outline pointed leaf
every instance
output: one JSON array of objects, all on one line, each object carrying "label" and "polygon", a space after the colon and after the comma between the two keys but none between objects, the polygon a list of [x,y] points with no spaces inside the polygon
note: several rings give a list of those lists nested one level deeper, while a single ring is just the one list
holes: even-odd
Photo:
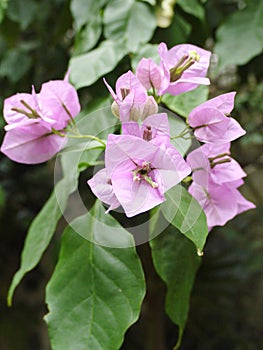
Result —
[{"label": "pointed leaf", "polygon": [[[14,276],[8,292],[8,304],[11,305],[14,292],[16,288],[26,273],[33,269],[38,264],[54,233],[58,222],[62,215],[62,211],[65,209],[68,197],[77,187],[77,178],[73,182],[71,177],[65,177],[59,182],[57,184],[49,199],[33,221],[30,227],[26,238],[21,257],[21,264],[19,269]],[[57,196],[59,196],[59,202],[57,197]]]},{"label": "pointed leaf", "polygon": [[[115,226],[119,226],[118,222],[109,215],[105,215],[105,210],[98,201],[91,213],[86,214],[74,220],[73,225],[77,231],[86,232],[91,241],[84,239],[71,227],[67,228],[63,235],[62,245],[58,264],[47,288],[46,299],[50,311],[45,317],[49,330],[53,350],[67,349],[112,350],[118,350],[123,342],[124,333],[130,325],[136,321],[139,315],[142,301],[145,293],[144,277],[138,256],[134,247],[120,249],[97,245],[94,241],[101,241],[101,235],[105,233],[105,239],[109,245],[114,246],[116,239],[114,232],[108,234],[97,229],[95,222],[98,216],[110,217]],[[126,230],[122,228],[122,239],[131,245],[134,243],[132,237]]]},{"label": "pointed leaf", "polygon": [[167,200],[161,205],[161,209],[165,219],[178,229],[178,230],[188,238],[196,245],[198,253],[201,254],[208,234],[207,222],[206,221],[206,216],[202,208],[198,203],[188,192],[183,186],[177,185],[167,192],[165,196]]},{"label": "pointed leaf", "polygon": [[75,26],[78,31],[81,27],[94,20],[94,18],[99,16],[101,10],[109,0],[95,0],[97,1],[91,0],[71,0],[70,7]]},{"label": "pointed leaf", "polygon": [[179,6],[183,9],[183,11],[196,17],[202,21],[204,20],[205,16],[205,10],[198,0],[178,0],[177,2]]},{"label": "pointed leaf", "polygon": [[145,43],[150,40],[156,27],[156,20],[152,10],[148,5],[134,0],[113,0],[105,7],[104,18],[104,34],[107,39],[122,39],[127,49],[133,52],[137,50],[140,43]]},{"label": "pointed leaf", "polygon": [[[108,40],[101,43],[99,47],[85,54],[80,55],[72,58],[70,61],[69,70],[70,68],[70,79],[74,85],[77,89],[82,87],[89,86],[96,82],[100,77],[113,70],[120,60],[126,55],[128,51],[124,46],[122,42]],[[83,72],[88,72],[84,75]]]},{"label": "pointed leaf", "polygon": [[174,323],[179,326],[179,335],[176,349],[180,345],[181,339],[188,315],[190,298],[191,291],[194,283],[196,273],[200,264],[200,257],[197,256],[195,248],[191,241],[184,237],[177,229],[170,225],[163,233],[151,241],[150,244],[152,251],[153,262],[157,272],[167,285],[166,306],[166,312]]},{"label": "pointed leaf", "polygon": [[248,2],[246,7],[234,13],[227,18],[218,29],[216,34],[217,40],[215,46],[215,52],[219,57],[219,67],[222,68],[228,65],[241,65],[245,64],[254,57],[260,54],[263,50],[263,1],[252,0]]}]

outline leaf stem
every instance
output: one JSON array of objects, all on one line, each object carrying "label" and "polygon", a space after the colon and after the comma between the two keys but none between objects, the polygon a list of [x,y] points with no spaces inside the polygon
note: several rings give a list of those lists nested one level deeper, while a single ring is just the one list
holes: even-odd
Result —
[{"label": "leaf stem", "polygon": [[97,137],[92,135],[84,135],[79,133],[74,135],[68,133],[64,133],[55,129],[52,128],[52,131],[53,133],[62,137],[65,137],[73,139],[89,139],[94,140],[102,144],[104,148],[106,147],[106,143],[104,141]]}]

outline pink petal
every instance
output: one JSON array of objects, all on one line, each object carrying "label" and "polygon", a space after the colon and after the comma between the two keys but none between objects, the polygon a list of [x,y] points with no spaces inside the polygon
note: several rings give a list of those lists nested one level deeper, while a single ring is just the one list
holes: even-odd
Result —
[{"label": "pink petal", "polygon": [[236,93],[237,92],[232,92],[224,94],[218,96],[203,103],[194,109],[195,113],[196,112],[204,108],[210,107],[215,108],[222,112],[224,114],[228,114],[233,110],[234,106],[234,100]]},{"label": "pink petal", "polygon": [[119,201],[123,207],[127,217],[131,217],[151,209],[165,200],[163,196],[160,192],[159,188],[153,188],[147,183],[143,180],[139,181],[133,181],[133,176],[132,172],[121,172],[121,167],[116,169],[112,174],[112,184],[117,197]]},{"label": "pink petal", "polygon": [[120,206],[120,204],[115,195],[113,189],[111,182],[111,181],[108,177],[107,171],[105,167],[99,171],[87,182],[89,185],[93,193],[103,202],[109,205],[111,205],[110,206],[106,212],[107,213],[111,210],[112,210]]},{"label": "pink petal", "polygon": [[150,58],[146,59],[147,58],[142,58],[140,62],[138,64],[136,71],[136,75],[139,80],[144,87],[148,90],[149,90],[153,87],[157,89],[161,87],[162,77],[160,69],[156,63]]},{"label": "pink petal", "polygon": [[221,226],[225,225],[225,223],[231,219],[236,215],[238,210],[238,206],[237,202],[233,198],[233,191],[225,185],[210,184],[208,191],[201,186],[195,183],[192,183],[188,190],[191,195],[196,199],[203,208],[207,218],[208,227]]},{"label": "pink petal", "polygon": [[5,119],[8,124],[14,124],[18,123],[18,125],[23,125],[21,124],[25,123],[25,125],[29,123],[30,124],[29,120],[33,120],[35,123],[36,119],[34,118],[29,118],[24,114],[18,112],[12,109],[19,109],[23,110],[28,113],[32,112],[20,102],[25,101],[31,108],[37,111],[38,111],[38,106],[37,101],[33,95],[25,93],[18,93],[6,99],[5,99],[4,103],[3,114]]},{"label": "pink petal", "polygon": [[67,141],[67,139],[54,134],[49,134],[49,130],[41,124],[32,125],[17,128],[9,131],[5,135],[1,150],[6,156],[15,161],[20,163],[29,164],[35,164],[44,162],[48,160],[60,150],[64,146]]},{"label": "pink petal", "polygon": [[53,127],[58,130],[61,130],[66,127],[71,118],[74,118],[80,111],[80,106],[77,93],[73,86],[66,81],[62,80],[57,80],[55,81],[50,81],[43,84],[40,92],[38,96],[39,105],[44,117],[49,119],[53,121]]}]

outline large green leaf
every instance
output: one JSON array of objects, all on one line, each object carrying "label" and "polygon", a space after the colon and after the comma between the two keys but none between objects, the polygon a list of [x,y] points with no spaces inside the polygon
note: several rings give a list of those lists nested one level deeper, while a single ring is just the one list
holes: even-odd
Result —
[{"label": "large green leaf", "polygon": [[38,7],[37,3],[33,0],[22,1],[18,0],[11,0],[9,1],[8,2],[8,6],[6,11],[6,15],[14,22],[18,22],[23,30],[27,28],[29,24],[33,22],[37,13]]},{"label": "large green leaf", "polygon": [[[16,288],[26,273],[33,269],[38,264],[54,233],[58,222],[62,215],[62,211],[65,209],[69,195],[77,189],[77,180],[76,176],[67,176],[57,183],[57,184],[49,199],[33,221],[29,229],[25,242],[21,258],[21,264],[19,269],[14,276],[8,293],[8,304],[11,305],[14,292]],[[59,199],[58,201],[57,195]]]},{"label": "large green leaf", "polygon": [[190,112],[196,107],[207,100],[209,90],[207,86],[202,85],[197,88],[191,91],[180,94],[181,95],[174,96],[167,94],[163,96],[162,101],[166,106],[174,112],[179,114],[179,115],[184,117],[187,118]]},{"label": "large green leaf", "polygon": [[180,344],[182,335],[187,319],[189,309],[190,295],[194,282],[196,273],[200,263],[200,257],[197,256],[194,245],[175,228],[173,226],[169,226],[163,233],[151,241],[150,244],[152,251],[153,262],[157,272],[167,285],[166,306],[166,311],[173,322],[179,326],[179,335],[177,345],[174,349],[178,348]]},{"label": "large green leaf", "polygon": [[263,1],[251,0],[245,8],[234,13],[227,18],[218,29],[216,35],[215,53],[219,56],[219,69],[231,65],[243,65],[263,51]]},{"label": "large green leaf", "polygon": [[205,17],[205,12],[204,8],[200,3],[198,0],[178,0],[177,2],[180,7],[187,13],[192,15],[203,21]]},{"label": "large green leaf", "polygon": [[102,31],[102,25],[101,16],[97,15],[99,16],[96,16],[87,23],[77,34],[75,39],[74,48],[74,55],[79,55],[84,53],[88,51],[94,47],[98,41],[101,35]]},{"label": "large green leaf", "polygon": [[[117,237],[113,233],[103,232],[97,229],[95,222],[97,216],[103,214],[105,218],[111,215],[105,215],[103,206],[97,202],[92,212],[76,219],[73,224],[77,231],[86,232],[91,241],[84,239],[75,232],[72,227],[68,227],[64,232],[59,260],[54,273],[47,287],[46,299],[49,311],[45,318],[48,325],[52,349],[57,350],[71,349],[78,350],[82,349],[97,350],[118,350],[122,344],[124,335],[129,326],[135,322],[139,315],[142,301],[145,294],[145,286],[142,268],[134,247],[118,249],[97,245],[94,241],[101,241],[102,234],[108,245],[114,245]],[[126,230],[122,229],[122,240],[133,246],[133,238]],[[115,227],[119,226],[118,222],[111,218],[115,223]]]},{"label": "large green leaf", "polygon": [[165,218],[169,222],[174,226],[183,234],[193,242],[196,246],[198,253],[201,254],[208,234],[208,231],[205,213],[201,207],[198,203],[188,192],[185,188],[180,185],[176,185],[165,194],[166,200],[161,206],[161,209]]},{"label": "large green leaf", "polygon": [[89,22],[94,20],[94,18],[100,16],[100,12],[103,7],[110,0],[95,0],[97,1],[91,0],[71,0],[71,2],[70,7],[75,26],[78,31],[81,27],[85,25]]},{"label": "large green leaf", "polygon": [[135,0],[111,0],[105,9],[104,16],[104,33],[105,37],[112,40],[115,39],[121,39],[123,40],[128,51],[135,52],[139,46],[139,44],[148,42],[151,38],[156,27],[156,20],[152,10],[147,4],[138,2]]},{"label": "large green leaf", "polygon": [[127,54],[127,50],[121,42],[117,41],[108,40],[101,43],[99,47],[85,54],[74,57],[70,60],[70,76],[71,80],[76,88],[79,88],[92,85],[95,82],[102,76],[109,72],[113,70],[120,60]]}]

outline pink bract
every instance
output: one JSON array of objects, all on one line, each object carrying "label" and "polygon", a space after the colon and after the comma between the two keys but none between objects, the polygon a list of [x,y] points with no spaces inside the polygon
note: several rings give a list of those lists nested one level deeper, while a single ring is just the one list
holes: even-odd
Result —
[{"label": "pink bract", "polygon": [[[161,61],[160,66],[163,73],[163,77],[162,84],[158,91],[158,95],[162,95],[169,92],[172,95],[177,95],[195,89],[199,84],[208,85],[210,84],[209,79],[205,77],[209,66],[211,53],[208,51],[190,44],[185,44],[177,45],[168,50],[165,43],[160,43],[158,50]],[[178,76],[173,82],[172,71],[178,67]],[[193,58],[191,65],[188,66],[187,62],[191,61],[191,55],[197,56],[195,60]]]},{"label": "pink bract", "polygon": [[162,71],[156,63],[150,58],[142,58],[140,62],[138,64],[136,71],[136,75],[139,80],[141,83],[146,89],[146,90],[150,90],[152,87],[158,89],[160,88],[162,83],[163,77],[163,73]]},{"label": "pink bract", "polygon": [[206,144],[200,147],[188,154],[187,158],[187,162],[191,167],[193,174],[193,181],[201,185],[206,187],[209,181],[219,184],[237,181],[246,176],[246,173],[242,169],[240,165],[230,156],[230,142],[225,144]]},{"label": "pink bract", "polygon": [[189,113],[188,121],[189,125],[194,129],[194,134],[197,139],[202,142],[209,143],[226,143],[234,140],[245,134],[245,131],[236,120],[228,116],[233,108],[234,104],[234,98],[235,94],[233,91],[232,93],[224,94],[205,102],[197,107]]},{"label": "pink bract", "polygon": [[215,226],[222,226],[237,215],[247,210],[255,208],[254,204],[245,199],[237,189],[226,184],[219,185],[211,182],[206,188],[194,182],[193,182],[189,188],[189,192],[199,203],[202,207],[205,213],[207,218],[207,222],[209,229]]}]

